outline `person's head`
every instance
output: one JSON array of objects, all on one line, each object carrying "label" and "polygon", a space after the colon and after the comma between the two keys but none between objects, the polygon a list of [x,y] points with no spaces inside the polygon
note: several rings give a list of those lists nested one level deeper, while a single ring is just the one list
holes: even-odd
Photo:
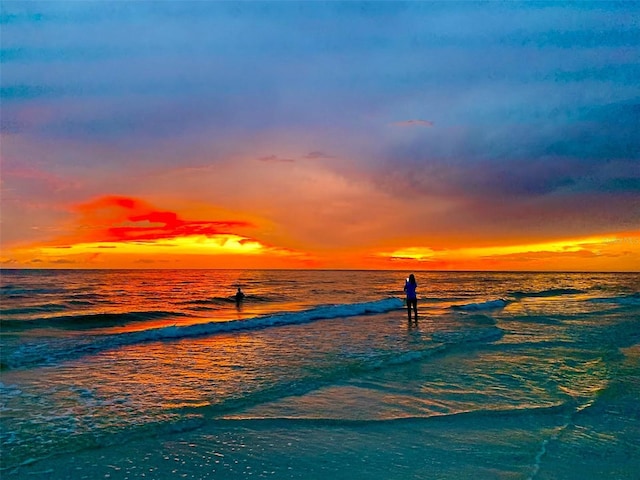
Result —
[{"label": "person's head", "polygon": [[408,281],[413,284],[417,283],[416,282],[414,274],[410,274],[409,277]]}]

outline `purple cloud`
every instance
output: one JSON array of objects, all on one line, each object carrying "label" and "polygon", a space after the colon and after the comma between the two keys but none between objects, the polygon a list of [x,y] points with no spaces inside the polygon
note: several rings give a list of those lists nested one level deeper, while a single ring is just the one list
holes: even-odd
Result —
[{"label": "purple cloud", "polygon": [[434,127],[434,122],[426,120],[416,119],[409,120],[394,122],[390,125],[402,127],[412,127],[416,126],[427,127]]},{"label": "purple cloud", "polygon": [[258,160],[262,162],[273,163],[294,163],[295,161],[294,159],[278,157],[277,155],[268,155],[270,156],[266,156],[258,158]]},{"label": "purple cloud", "polygon": [[325,153],[321,151],[313,151],[304,156],[305,159],[331,159],[336,158],[333,156]]}]

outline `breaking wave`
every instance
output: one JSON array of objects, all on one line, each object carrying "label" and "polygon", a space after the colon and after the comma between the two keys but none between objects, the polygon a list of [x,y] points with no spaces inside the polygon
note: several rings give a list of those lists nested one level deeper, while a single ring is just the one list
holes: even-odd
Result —
[{"label": "breaking wave", "polygon": [[[253,330],[286,325],[302,324],[322,320],[361,315],[384,313],[402,308],[404,302],[397,298],[387,298],[382,300],[360,303],[322,306],[306,310],[266,315],[242,320],[220,321],[187,325],[176,325],[118,334],[97,336],[88,343],[71,346],[66,342],[41,344],[25,344],[2,362],[2,368],[15,368],[50,363],[125,345],[129,345],[152,341],[171,340],[245,330]],[[121,316],[139,318],[157,315],[176,315],[175,312],[136,312],[138,313],[118,314],[114,318],[122,321]],[[99,320],[112,321],[112,314],[100,314],[97,319],[93,316],[88,316],[94,323]],[[80,321],[80,317],[74,317],[74,321]]]}]

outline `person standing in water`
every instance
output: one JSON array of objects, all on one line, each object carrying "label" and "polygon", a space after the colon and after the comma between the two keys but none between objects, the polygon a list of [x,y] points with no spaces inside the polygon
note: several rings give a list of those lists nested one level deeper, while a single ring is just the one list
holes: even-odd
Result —
[{"label": "person standing in water", "polygon": [[242,291],[240,287],[239,286],[235,295],[235,299],[237,308],[239,308],[241,305],[243,298],[244,300],[245,295]]},{"label": "person standing in water", "polygon": [[406,294],[406,300],[408,317],[409,323],[411,320],[411,309],[413,308],[416,323],[418,322],[417,301],[417,293],[416,295],[417,283],[414,274],[410,274],[405,283],[404,290]]}]

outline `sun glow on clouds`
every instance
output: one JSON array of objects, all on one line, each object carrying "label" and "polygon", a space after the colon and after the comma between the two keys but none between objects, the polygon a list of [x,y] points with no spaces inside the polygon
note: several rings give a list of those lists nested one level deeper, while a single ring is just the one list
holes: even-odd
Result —
[{"label": "sun glow on clouds", "polygon": [[37,245],[24,251],[36,256],[59,262],[61,258],[95,258],[99,256],[128,255],[157,257],[180,255],[246,255],[295,256],[296,252],[286,249],[266,245],[258,240],[239,234],[238,230],[255,227],[250,223],[239,220],[212,221],[208,220],[184,220],[175,212],[157,210],[146,202],[130,197],[108,196],[74,207],[77,217],[69,227],[70,235],[50,242],[45,245]]},{"label": "sun glow on clouds", "polygon": [[[190,220],[173,211],[161,210],[141,199],[119,196],[105,196],[72,208],[72,220],[58,229],[67,232],[65,236],[12,251],[10,257],[0,259],[5,267],[19,266],[57,268],[81,267],[136,268],[152,265],[185,268],[314,268],[398,268],[451,270],[522,269],[542,270],[560,267],[565,270],[586,268],[627,270],[640,268],[640,231],[545,242],[476,247],[440,248],[421,246],[419,242],[410,247],[390,249],[380,252],[374,245],[347,249],[310,249],[305,252],[271,244],[259,238],[269,233],[258,216],[247,222],[241,214],[234,214],[232,220]],[[210,217],[212,209],[203,209],[198,217]],[[332,218],[324,216],[323,225],[332,224]],[[338,209],[342,212],[353,212],[348,207]],[[244,234],[249,229],[254,230],[252,235]]]},{"label": "sun glow on clouds", "polygon": [[603,236],[598,236],[550,242],[516,245],[485,247],[476,247],[436,250],[426,247],[409,247],[378,253],[380,257],[398,261],[403,260],[444,264],[445,261],[450,265],[455,263],[472,265],[472,262],[486,260],[490,261],[503,259],[527,261],[547,259],[559,255],[606,256],[619,256],[632,254],[631,250],[638,250],[640,246],[640,232],[633,232],[629,234],[623,234]]},{"label": "sun glow on clouds", "polygon": [[400,249],[390,252],[383,252],[379,254],[382,257],[387,257],[393,259],[409,259],[413,260],[422,261],[426,259],[434,258],[436,256],[436,252],[430,248],[424,247],[409,247],[407,248]]},{"label": "sun glow on clouds", "polygon": [[106,250],[110,253],[135,254],[207,254],[214,255],[229,254],[252,255],[263,254],[267,252],[283,255],[286,251],[266,246],[257,241],[232,234],[207,235],[192,235],[180,237],[162,239],[108,242],[96,242],[80,243],[63,247],[42,247],[37,250],[42,254],[48,256],[53,256],[62,254],[69,255],[96,253]]},{"label": "sun glow on clouds", "polygon": [[141,200],[129,197],[107,196],[79,206],[75,209],[80,215],[79,223],[81,227],[76,226],[74,229],[80,240],[103,241],[112,241],[159,240],[193,236],[212,236],[222,234],[233,233],[229,231],[253,226],[247,222],[234,220],[230,221],[197,221],[181,219],[177,213],[169,211],[159,211],[149,204]]}]

